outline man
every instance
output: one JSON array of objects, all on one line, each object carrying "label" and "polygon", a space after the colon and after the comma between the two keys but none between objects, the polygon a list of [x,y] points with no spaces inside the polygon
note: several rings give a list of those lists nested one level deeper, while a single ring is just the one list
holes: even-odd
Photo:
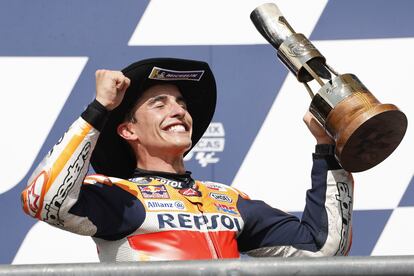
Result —
[{"label": "man", "polygon": [[[312,187],[307,194],[307,201],[302,220],[267,205],[263,201],[250,200],[247,195],[229,186],[217,183],[195,181],[185,169],[183,158],[202,136],[213,116],[216,100],[216,87],[213,75],[208,65],[203,62],[179,59],[159,58],[140,61],[129,66],[120,72],[104,70],[96,71],[96,98],[73,124],[64,136],[54,147],[35,171],[22,195],[23,208],[26,213],[59,228],[83,235],[91,235],[97,245],[100,261],[177,260],[190,259],[239,258],[239,252],[246,252],[253,256],[322,256],[347,254],[351,243],[351,222],[353,185],[351,175],[340,168],[333,155],[333,141],[308,113],[304,119],[317,141],[316,152],[313,156]],[[94,169],[100,175],[90,175],[85,178],[90,160]]]}]

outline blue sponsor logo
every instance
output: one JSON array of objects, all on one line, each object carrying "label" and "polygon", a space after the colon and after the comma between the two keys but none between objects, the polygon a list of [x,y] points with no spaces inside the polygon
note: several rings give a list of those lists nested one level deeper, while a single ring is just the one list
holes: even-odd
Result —
[{"label": "blue sponsor logo", "polygon": [[209,215],[202,215],[186,214],[182,213],[176,214],[163,213],[157,215],[159,229],[182,229],[205,230],[222,230],[241,231],[241,223],[240,218],[230,217],[226,215],[219,214]]},{"label": "blue sponsor logo", "polygon": [[152,210],[150,211],[159,210],[185,210],[186,208],[183,202],[182,201],[166,200],[147,200],[149,201],[145,201],[147,210]]}]

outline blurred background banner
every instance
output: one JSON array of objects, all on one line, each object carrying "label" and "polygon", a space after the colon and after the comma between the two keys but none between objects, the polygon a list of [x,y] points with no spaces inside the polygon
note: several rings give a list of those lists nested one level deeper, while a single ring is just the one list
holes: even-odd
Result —
[{"label": "blurred background banner", "polygon": [[[95,245],[90,238],[67,233],[25,216],[20,205],[20,194],[35,166],[94,98],[94,71],[102,68],[118,70],[135,61],[151,57],[173,57],[203,60],[210,64],[217,80],[218,104],[213,122],[202,140],[187,157],[187,167],[196,179],[217,181],[236,187],[255,199],[261,199],[273,206],[300,216],[305,204],[305,194],[310,185],[311,156],[314,146],[313,139],[302,122],[302,118],[310,103],[307,92],[277,59],[275,50],[257,32],[249,18],[250,12],[265,1],[205,0],[102,1],[2,0],[0,4],[0,92],[1,97],[0,176],[0,264],[98,262]],[[411,126],[414,115],[414,94],[412,86],[414,35],[414,1],[406,0],[311,0],[274,0],[296,31],[308,37],[338,72],[355,74],[382,103],[394,103],[407,115],[409,122],[408,130],[401,144],[389,158],[369,171],[354,174],[355,184],[352,255],[414,255],[414,161],[414,131]]]}]

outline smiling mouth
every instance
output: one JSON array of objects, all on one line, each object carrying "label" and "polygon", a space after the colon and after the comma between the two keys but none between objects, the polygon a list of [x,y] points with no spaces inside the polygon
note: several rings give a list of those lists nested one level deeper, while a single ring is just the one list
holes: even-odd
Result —
[{"label": "smiling mouth", "polygon": [[172,133],[184,133],[188,132],[188,127],[184,124],[181,123],[177,124],[173,124],[168,126],[164,128],[163,127],[163,131],[169,132]]},{"label": "smiling mouth", "polygon": [[172,132],[177,133],[186,132],[186,128],[182,125],[174,125],[169,127],[165,130],[168,132]]}]

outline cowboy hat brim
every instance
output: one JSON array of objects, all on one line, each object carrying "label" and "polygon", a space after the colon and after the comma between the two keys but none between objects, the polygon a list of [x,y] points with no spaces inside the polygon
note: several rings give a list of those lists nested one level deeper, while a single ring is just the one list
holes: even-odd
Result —
[{"label": "cowboy hat brim", "polygon": [[216,83],[212,72],[208,64],[204,62],[192,60],[169,58],[154,58],[135,62],[122,70],[123,74],[131,80],[131,84],[127,90],[121,103],[118,107],[111,111],[101,132],[91,158],[91,164],[96,173],[123,178],[127,178],[131,176],[137,165],[135,156],[127,142],[117,134],[117,126],[124,121],[126,115],[133,107],[144,91],[151,86],[161,83],[172,83],[177,85],[186,102],[188,110],[193,120],[192,147],[196,145],[208,127],[214,114],[216,103]]}]

